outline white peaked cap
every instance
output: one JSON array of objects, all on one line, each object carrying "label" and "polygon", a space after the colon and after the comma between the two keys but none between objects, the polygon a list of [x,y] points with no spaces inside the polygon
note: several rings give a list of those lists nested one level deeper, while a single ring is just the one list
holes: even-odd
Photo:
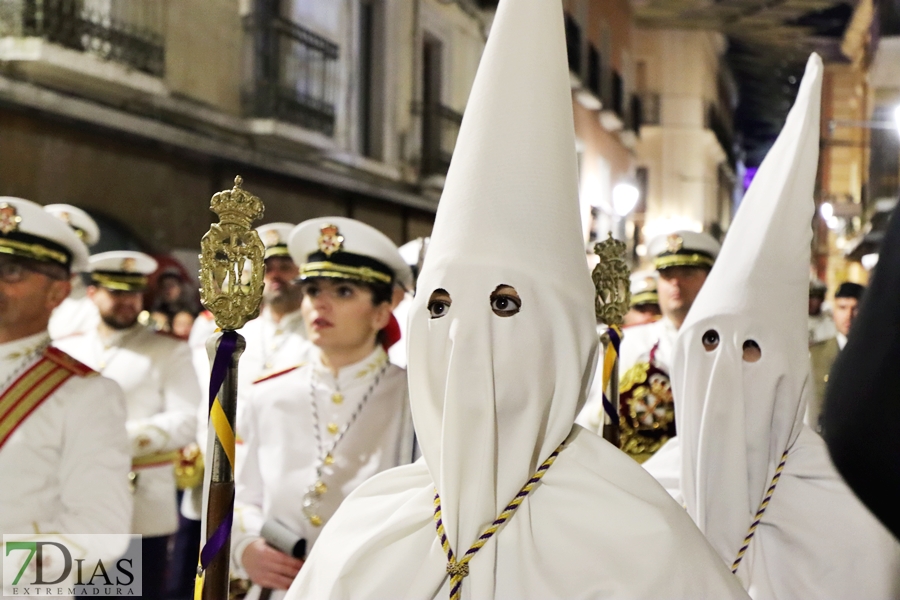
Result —
[{"label": "white peaked cap", "polygon": [[[410,314],[408,344],[411,407],[422,451],[442,499],[443,520],[451,545],[463,553],[570,431],[583,400],[596,357],[595,293],[585,258],[578,200],[574,126],[561,2],[557,0],[515,0],[500,2],[466,108]],[[500,284],[514,287],[521,299],[521,311],[508,319],[492,313],[492,294]],[[430,318],[429,298],[438,289],[446,290],[452,301],[445,318]]]},{"label": "white peaked cap", "polygon": [[[784,451],[791,446],[802,428],[802,401],[808,382],[807,322],[811,227],[814,210],[814,189],[819,150],[820,106],[823,67],[819,55],[811,55],[794,104],[783,129],[759,169],[736,214],[718,258],[679,333],[672,377],[678,430],[683,450],[683,492],[688,512],[726,562],[733,561]],[[742,347],[750,339],[762,349],[758,362],[743,361]],[[708,352],[702,342],[707,331],[718,333],[718,346]]]},{"label": "white peaked cap", "polygon": [[294,224],[282,222],[275,222],[262,225],[256,228],[258,234],[265,247],[265,258],[269,258],[273,256],[289,256],[287,245],[291,233],[295,226]]},{"label": "white peaked cap", "polygon": [[[401,256],[396,245],[384,233],[365,223],[351,218],[334,216],[313,218],[298,224],[288,236],[288,247],[291,257],[300,268],[300,279],[312,277],[341,277],[364,281],[388,283],[392,280],[407,289],[412,289],[413,282],[411,270]],[[374,280],[370,278],[374,274],[385,278]]]},{"label": "white peaked cap", "polygon": [[426,253],[430,239],[429,237],[420,237],[407,242],[398,248],[399,252],[406,264],[412,267],[418,266]]},{"label": "white peaked cap", "polygon": [[57,217],[53,216],[40,205],[31,201],[14,197],[0,196],[0,253],[24,257],[63,265],[73,272],[82,272],[88,268],[88,251],[86,246],[71,227],[67,225]]},{"label": "white peaked cap", "polygon": [[151,256],[142,252],[123,250],[119,251],[109,251],[93,255],[89,258],[90,272],[103,272],[130,274],[151,275],[158,267],[158,262]]},{"label": "white peaked cap", "polygon": [[149,276],[157,270],[158,262],[151,256],[142,252],[122,250],[124,251],[110,251],[92,255],[89,260],[91,279],[94,284],[114,290],[125,291],[140,291],[146,288]]},{"label": "white peaked cap", "polygon": [[85,211],[75,206],[68,204],[51,204],[45,206],[44,209],[51,214],[62,220],[75,230],[84,243],[88,246],[93,246],[100,240],[100,230],[95,220]]}]

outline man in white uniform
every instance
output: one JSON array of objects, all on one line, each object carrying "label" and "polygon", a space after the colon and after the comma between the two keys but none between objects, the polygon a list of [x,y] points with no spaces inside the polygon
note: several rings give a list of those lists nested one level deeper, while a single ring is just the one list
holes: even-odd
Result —
[{"label": "man in white uniform", "polygon": [[[619,356],[620,391],[619,420],[621,441],[620,446],[625,452],[640,462],[647,460],[669,439],[675,435],[675,416],[669,377],[675,339],[718,254],[721,245],[709,234],[683,230],[654,238],[648,247],[658,274],[657,292],[662,318],[652,323],[627,328],[623,333]],[[604,419],[601,361],[585,406],[576,422],[595,432],[602,432]]]},{"label": "man in white uniform", "polygon": [[794,105],[782,131],[754,178],[728,233],[721,253],[678,338],[672,377],[675,393],[679,435],[644,465],[654,475],[657,460],[680,449],[680,490],[687,511],[722,558],[736,573],[753,598],[764,599],[826,598],[900,598],[900,545],[851,492],[832,466],[823,440],[803,423],[805,404],[812,393],[807,352],[807,280],[815,205],[813,198],[819,147],[822,61],[815,53],[810,59]]},{"label": "man in white uniform", "polygon": [[302,310],[309,338],[317,352],[305,366],[276,372],[258,379],[245,401],[240,427],[244,445],[244,457],[237,462],[235,519],[232,533],[233,561],[237,574],[247,576],[258,586],[279,590],[287,589],[303,562],[273,549],[261,536],[265,521],[277,521],[311,548],[323,527],[345,496],[372,475],[411,460],[413,432],[409,413],[405,372],[389,362],[382,339],[391,317],[396,282],[408,287],[412,275],[391,241],[383,234],[361,222],[339,217],[326,217],[303,222],[291,234],[289,247],[295,263],[299,264],[303,291]]},{"label": "man in white uniform", "polygon": [[[71,279],[72,291],[59,307],[54,310],[49,322],[48,329],[52,339],[57,340],[77,332],[86,331],[96,326],[100,319],[95,305],[87,296],[86,287],[79,273]],[[91,247],[97,244],[100,238],[100,230],[93,218],[83,210],[70,204],[52,204],[44,207],[45,210],[70,226],[86,246]]]},{"label": "man in white uniform", "polygon": [[300,308],[302,297],[300,287],[295,281],[300,273],[298,267],[288,252],[287,242],[294,225],[287,223],[272,223],[256,228],[265,247],[265,267],[263,307],[259,317],[247,323],[241,332],[246,341],[246,349],[240,360],[240,380],[248,384],[263,374],[295,366],[300,358],[306,355],[310,347],[308,342]]},{"label": "man in white uniform", "polygon": [[88,295],[98,308],[101,320],[97,327],[85,333],[73,335],[59,342],[60,347],[120,385],[125,393],[132,461],[132,481],[135,504],[131,532],[142,535],[143,589],[144,596],[161,598],[167,561],[167,539],[177,528],[176,490],[173,465],[180,449],[195,439],[197,406],[200,395],[187,344],[166,334],[156,332],[136,321],[143,308],[143,292],[147,284],[147,277],[156,270],[157,261],[142,252],[116,251],[98,254],[90,258],[91,278]]},{"label": "man in white uniform", "polygon": [[[70,293],[70,274],[87,269],[87,250],[71,229],[32,201],[0,196],[0,390],[0,535],[16,533],[129,533],[133,503],[128,487],[130,455],[125,426],[125,404],[120,387],[50,345],[47,325],[51,312]],[[125,547],[109,549],[111,559],[124,553]]]},{"label": "man in white uniform", "polygon": [[469,99],[409,318],[409,396],[424,460],[374,476],[350,495],[333,515],[287,598],[409,598],[474,599],[497,598],[738,598],[746,596],[684,512],[635,462],[597,436],[573,424],[586,393],[597,356],[593,286],[585,261],[577,196],[574,128],[561,3],[544,0],[501,0]]}]

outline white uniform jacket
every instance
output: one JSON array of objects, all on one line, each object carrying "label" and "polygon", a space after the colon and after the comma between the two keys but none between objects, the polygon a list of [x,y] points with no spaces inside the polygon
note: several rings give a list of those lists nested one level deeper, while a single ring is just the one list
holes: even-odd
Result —
[{"label": "white uniform jacket", "polygon": [[[72,375],[19,424],[0,449],[0,535],[16,533],[129,533],[132,515],[132,498],[128,488],[128,475],[131,460],[125,426],[125,404],[121,389],[114,381],[90,373],[86,376]],[[40,355],[30,351],[49,343],[49,335],[43,333],[0,345],[0,379],[5,394],[14,380],[38,361]]]},{"label": "white uniform jacket", "polygon": [[[346,496],[368,478],[382,471],[411,461],[413,431],[409,408],[407,380],[405,371],[389,363],[387,355],[380,346],[362,361],[342,368],[337,378],[316,359],[306,365],[255,383],[245,405],[242,437],[245,452],[238,460],[234,525],[232,530],[233,568],[240,574],[244,574],[241,557],[247,545],[258,538],[265,519],[276,519],[289,529],[307,540],[307,549],[311,548],[323,527],[312,525],[301,509],[304,496],[317,479],[316,468],[320,452],[314,427],[313,402],[318,413],[320,440],[326,451],[331,448],[339,431],[349,428],[334,450],[332,464],[324,467],[323,481],[328,487],[317,513],[326,523]],[[334,401],[338,389],[341,395],[340,402]],[[368,392],[368,398],[360,410],[360,404]],[[359,416],[350,424],[357,410]]]},{"label": "white uniform jacket", "polygon": [[135,506],[132,532],[149,536],[167,535],[177,530],[176,492],[172,453],[195,440],[197,407],[201,397],[187,344],[165,334],[157,333],[137,323],[130,328],[117,332],[108,340],[102,341],[97,329],[61,340],[58,345],[73,356],[120,384],[125,394],[128,418],[127,427],[136,477],[134,494]]},{"label": "white uniform jacket", "polygon": [[[647,361],[652,348],[658,343],[654,361],[666,371],[671,368],[675,342],[678,332],[674,324],[664,316],[656,322],[624,328],[622,341],[620,347],[618,372],[620,377],[638,362]],[[603,360],[601,355],[585,405],[576,420],[578,424],[596,433],[601,433],[603,424],[602,383]]]},{"label": "white uniform jacket", "polygon": [[245,337],[246,349],[241,358],[239,380],[243,383],[250,384],[263,374],[281,370],[294,366],[300,361],[308,360],[312,344],[307,340],[305,327],[300,310],[284,315],[277,323],[273,318],[270,310],[264,306],[259,317],[247,323],[240,332]]}]

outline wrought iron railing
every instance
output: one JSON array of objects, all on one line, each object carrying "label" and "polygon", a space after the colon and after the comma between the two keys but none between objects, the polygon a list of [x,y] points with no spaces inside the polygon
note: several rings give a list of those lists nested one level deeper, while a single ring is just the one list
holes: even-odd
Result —
[{"label": "wrought iron railing", "polygon": [[610,92],[610,96],[608,99],[608,107],[621,117],[624,117],[625,98],[624,93],[624,82],[622,76],[614,70],[611,75]]},{"label": "wrought iron railing", "polygon": [[335,126],[335,98],[338,85],[338,67],[339,45],[289,20],[277,16],[250,25],[256,44],[256,67],[252,83],[243,93],[244,112],[248,116],[279,119],[331,136]]},{"label": "wrought iron railing", "polygon": [[660,94],[652,92],[645,92],[640,94],[641,112],[642,118],[641,125],[661,125],[661,101]]},{"label": "wrought iron railing", "polygon": [[636,134],[640,135],[640,129],[644,120],[644,115],[643,104],[641,96],[637,94],[632,94],[630,100],[629,107],[627,128]]},{"label": "wrought iron railing", "polygon": [[436,105],[424,108],[423,116],[422,175],[443,174],[447,172],[454,149],[462,120],[462,114],[442,105]]},{"label": "wrought iron railing", "polygon": [[164,4],[158,0],[0,0],[0,36],[27,37],[38,37],[67,48],[92,54],[154,76],[163,77],[165,69],[165,48],[162,30]]},{"label": "wrought iron railing", "polygon": [[602,98],[602,65],[601,54],[594,44],[588,44],[587,74],[586,79],[587,86],[594,94],[598,98]]}]

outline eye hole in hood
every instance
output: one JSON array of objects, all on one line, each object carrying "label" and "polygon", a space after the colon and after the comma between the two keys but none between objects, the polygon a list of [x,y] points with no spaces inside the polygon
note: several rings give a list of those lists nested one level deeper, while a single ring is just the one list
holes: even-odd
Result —
[{"label": "eye hole in hood", "polygon": [[703,335],[701,339],[704,348],[707,352],[711,352],[718,347],[720,341],[720,337],[717,331],[712,329],[706,331]]},{"label": "eye hole in hood", "polygon": [[742,357],[745,362],[756,363],[761,357],[761,349],[758,343],[755,340],[749,339],[743,343],[743,353]]}]

